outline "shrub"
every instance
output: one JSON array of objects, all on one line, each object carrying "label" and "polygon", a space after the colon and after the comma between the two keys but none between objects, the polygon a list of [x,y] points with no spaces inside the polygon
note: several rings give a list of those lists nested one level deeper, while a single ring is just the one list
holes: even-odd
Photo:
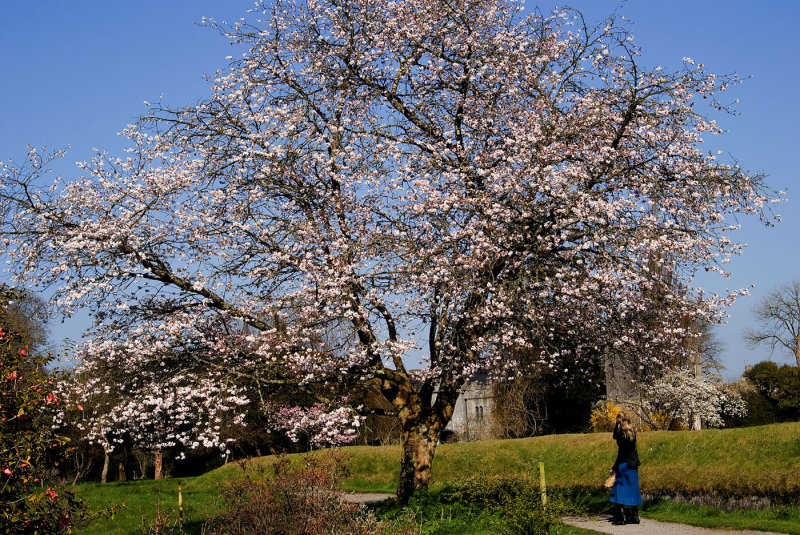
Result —
[{"label": "shrub", "polygon": [[209,535],[330,535],[338,534],[375,535],[392,532],[389,524],[380,522],[362,506],[348,502],[339,484],[349,475],[349,469],[340,453],[332,453],[326,456],[306,456],[301,467],[294,467],[286,457],[281,457],[274,465],[274,477],[255,480],[248,478],[231,481],[220,493],[228,511],[219,517],[207,521],[203,532]]},{"label": "shrub", "polygon": [[653,430],[651,431],[668,430],[673,431],[688,430],[689,428],[685,421],[679,418],[675,418],[669,414],[661,410],[656,410],[656,411],[648,413],[642,421],[642,430]]},{"label": "shrub", "polygon": [[479,503],[468,503],[455,500],[447,491],[430,491],[424,490],[415,492],[406,506],[400,508],[392,501],[377,505],[375,509],[378,516],[383,520],[391,520],[391,529],[396,530],[387,532],[393,534],[448,535],[474,531],[477,526],[489,528],[492,515],[498,517],[496,513]]},{"label": "shrub", "polygon": [[25,344],[22,334],[14,330],[14,322],[7,321],[6,311],[21,296],[3,284],[0,288],[0,529],[2,533],[33,534],[67,533],[76,520],[83,518],[85,510],[80,501],[70,492],[57,487],[53,481],[55,474],[54,469],[65,456],[68,439],[53,432],[51,407],[59,403],[54,386],[55,376],[45,368],[52,358],[39,356]]},{"label": "shrub", "polygon": [[563,525],[562,516],[577,514],[577,509],[570,501],[559,495],[549,496],[546,504],[542,504],[539,489],[531,486],[525,486],[514,496],[499,508],[505,519],[498,527],[498,533],[505,535],[547,535],[553,533],[558,533]]},{"label": "shrub", "polygon": [[786,365],[779,366],[773,362],[763,361],[749,368],[744,374],[744,378],[754,386],[756,392],[771,403],[775,411],[775,417],[777,421],[793,421],[800,420],[800,369],[794,366]]},{"label": "shrub", "polygon": [[611,432],[614,428],[616,421],[617,414],[623,409],[611,402],[605,401],[606,402],[601,402],[592,410],[590,418],[591,427],[593,432]]},{"label": "shrub", "polygon": [[497,532],[506,535],[543,535],[551,533],[557,533],[562,525],[561,517],[570,514],[580,514],[579,508],[566,498],[556,493],[551,493],[543,505],[538,483],[527,474],[517,475],[492,475],[480,474],[460,481],[443,494],[451,500],[482,504],[491,510],[498,512],[499,516],[494,522]]}]

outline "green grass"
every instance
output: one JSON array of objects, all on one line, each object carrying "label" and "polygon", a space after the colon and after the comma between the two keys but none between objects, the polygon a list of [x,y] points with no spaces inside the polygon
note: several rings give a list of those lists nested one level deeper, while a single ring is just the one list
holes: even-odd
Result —
[{"label": "green grass", "polygon": [[800,535],[800,507],[795,506],[791,507],[787,506],[756,510],[739,510],[727,511],[722,509],[710,507],[700,507],[660,500],[655,500],[645,505],[643,516],[665,522],[679,522],[701,527],[743,530],[769,531],[796,535]]},{"label": "green grass", "polygon": [[[764,495],[794,500],[800,499],[800,422],[738,429],[671,432],[644,432],[639,434],[638,447],[643,465],[640,471],[642,491],[654,494],[720,494],[736,496]],[[608,433],[556,435],[515,440],[504,440],[442,445],[437,450],[432,473],[432,483],[434,487],[454,482],[465,476],[483,471],[495,473],[516,474],[523,472],[537,473],[537,461],[544,462],[548,485],[566,488],[596,488],[605,478],[616,454],[616,447]],[[353,455],[356,476],[352,489],[381,489],[393,492],[399,468],[399,447],[354,447],[348,449]]]},{"label": "green grass", "polygon": [[80,530],[79,533],[85,533],[109,535],[138,535],[142,533],[141,527],[142,517],[152,521],[159,507],[164,515],[170,514],[177,519],[178,499],[178,484],[182,486],[185,525],[190,529],[198,532],[203,520],[215,513],[215,507],[219,505],[217,480],[198,478],[185,478],[180,480],[174,479],[167,479],[159,481],[147,480],[140,480],[102,484],[92,483],[78,485],[75,490],[77,495],[83,499],[94,510],[100,510],[115,504],[125,506],[116,513],[115,518],[99,518],[89,526]]},{"label": "green grass", "polygon": [[[698,506],[673,502],[665,499],[657,498],[646,501],[640,512],[642,517],[666,522],[687,524],[700,527],[730,530],[745,530],[768,531],[800,535],[800,506],[780,506],[764,509],[741,509],[729,510],[716,507]],[[573,500],[591,515],[595,515],[602,518],[610,513],[607,493],[599,490],[583,491],[572,493]]]},{"label": "green grass", "polygon": [[[640,475],[643,492],[654,494],[711,494],[733,496],[765,495],[800,504],[800,422],[739,429],[674,432],[644,432],[639,434],[638,447],[642,464]],[[537,461],[543,461],[549,487],[569,489],[596,489],[605,478],[617,452],[609,433],[557,435],[522,439],[441,445],[437,450],[433,466],[431,488],[437,489],[477,473],[504,474],[537,473]],[[101,509],[112,503],[125,503],[126,507],[115,520],[103,520],[80,533],[127,535],[139,534],[142,515],[153,517],[160,488],[162,506],[176,508],[178,480],[159,481],[79,485],[76,492],[94,508]],[[723,514],[710,508],[694,508],[662,502],[646,513],[648,517],[700,525],[720,521],[712,527],[734,526],[728,520],[740,515],[745,523],[739,529],[760,529],[800,534],[800,507]],[[268,474],[273,458],[263,457],[244,464],[232,463],[198,477],[182,479],[186,521],[193,526],[199,526],[207,515],[218,505],[217,488],[224,481],[247,474],[256,477]],[[400,448],[395,446],[377,447],[346,447],[355,475],[346,485],[349,490],[363,492],[394,492],[399,471]],[[301,456],[292,456],[293,462],[301,462]]]}]

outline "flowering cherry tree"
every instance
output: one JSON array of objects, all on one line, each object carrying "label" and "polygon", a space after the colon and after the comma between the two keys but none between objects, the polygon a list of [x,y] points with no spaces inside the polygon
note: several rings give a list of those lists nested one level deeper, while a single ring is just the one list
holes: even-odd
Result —
[{"label": "flowering cherry tree", "polygon": [[[526,16],[515,0],[397,1],[373,0],[276,1],[257,5],[250,23],[209,24],[249,50],[214,80],[210,98],[181,109],[158,105],[125,132],[131,141],[128,155],[119,159],[101,152],[82,166],[84,176],[36,188],[49,156],[31,152],[28,163],[4,171],[4,246],[21,280],[59,287],[55,303],[66,312],[87,305],[100,325],[87,353],[99,352],[107,340],[136,345],[132,331],[160,333],[150,354],[177,345],[181,359],[257,379],[261,386],[342,382],[349,385],[377,384],[401,422],[403,451],[398,496],[402,501],[427,484],[438,438],[450,419],[461,385],[478,369],[508,373],[523,358],[553,369],[567,361],[574,372],[609,349],[632,362],[664,359],[686,347],[684,321],[714,321],[735,294],[709,297],[690,284],[696,269],[719,271],[740,248],[728,235],[736,226],[725,219],[732,212],[764,215],[770,194],[761,176],[751,175],[701,148],[704,138],[722,130],[698,109],[703,101],[722,109],[718,96],[737,80],[709,74],[687,57],[680,72],[644,69],[630,35],[611,20],[591,28],[573,11]],[[408,357],[424,359],[421,372],[407,369]],[[673,273],[680,283],[666,286],[659,273]]]}]

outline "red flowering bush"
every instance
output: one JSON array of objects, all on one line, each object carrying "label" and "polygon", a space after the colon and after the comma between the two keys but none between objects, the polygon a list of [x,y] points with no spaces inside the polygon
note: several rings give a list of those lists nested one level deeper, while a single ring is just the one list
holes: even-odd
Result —
[{"label": "red flowering bush", "polygon": [[29,534],[67,533],[76,518],[83,516],[83,506],[70,492],[62,490],[47,482],[65,454],[68,439],[53,432],[50,416],[52,407],[60,402],[54,392],[53,375],[45,369],[51,358],[35,355],[27,345],[20,345],[20,333],[15,333],[7,316],[8,309],[20,296],[13,290],[2,284],[0,288],[0,533]]}]

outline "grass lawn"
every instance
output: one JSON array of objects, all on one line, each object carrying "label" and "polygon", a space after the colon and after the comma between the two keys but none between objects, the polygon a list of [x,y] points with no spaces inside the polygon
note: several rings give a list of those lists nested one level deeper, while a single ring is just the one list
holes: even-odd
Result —
[{"label": "grass lawn", "polygon": [[679,522],[707,528],[731,528],[739,530],[745,530],[768,531],[796,535],[800,535],[800,506],[784,506],[758,510],[738,510],[728,511],[711,507],[700,507],[659,500],[655,500],[645,505],[645,517],[666,522]]},{"label": "grass lawn", "polygon": [[[638,446],[642,464],[640,476],[643,491],[652,494],[717,494],[733,496],[763,495],[781,498],[795,506],[756,511],[724,512],[718,509],[693,507],[658,500],[645,508],[644,516],[670,522],[682,522],[701,526],[767,530],[800,535],[800,434],[800,422],[739,429],[674,432],[644,432],[639,435]],[[615,457],[616,448],[609,434],[570,434],[508,440],[443,445],[438,448],[433,466],[432,489],[455,483],[475,474],[536,474],[538,460],[544,463],[549,487],[585,491],[599,487]],[[141,533],[142,516],[154,518],[159,500],[162,510],[177,508],[178,480],[168,479],[159,482],[148,480],[104,484],[83,484],[76,487],[78,495],[95,509],[102,509],[113,503],[124,503],[126,507],[115,519],[102,519],[78,533],[132,535]],[[217,488],[226,480],[245,476],[263,477],[274,458],[251,459],[247,464],[233,463],[198,477],[182,479],[185,526],[198,533],[203,520],[219,506]],[[399,470],[400,447],[357,447],[346,448],[355,475],[346,485],[349,490],[361,492],[394,492]],[[605,507],[602,493],[584,493],[591,509]],[[475,526],[473,533],[495,533],[488,527]],[[292,456],[295,462],[301,462],[301,456]]]},{"label": "grass lawn", "polygon": [[181,480],[167,479],[159,481],[147,480],[140,480],[102,484],[85,484],[76,486],[76,493],[94,509],[99,510],[114,504],[124,504],[124,509],[119,510],[114,518],[100,518],[78,533],[113,535],[141,535],[142,517],[151,522],[159,508],[164,515],[171,514],[173,518],[177,518],[178,500],[178,485],[181,483],[184,512],[185,526],[189,532],[199,533],[203,520],[214,513],[220,503],[216,481],[209,482],[201,478],[186,478]]}]

